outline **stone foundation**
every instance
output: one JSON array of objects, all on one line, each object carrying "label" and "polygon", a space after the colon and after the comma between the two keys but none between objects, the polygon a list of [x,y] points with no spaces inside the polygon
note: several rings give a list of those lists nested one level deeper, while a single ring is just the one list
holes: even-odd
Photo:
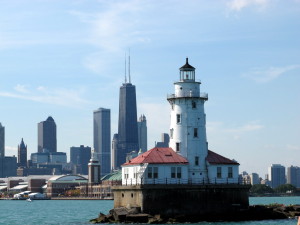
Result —
[{"label": "stone foundation", "polygon": [[127,186],[115,186],[112,188],[114,193],[114,208],[124,207],[128,208],[137,207],[141,208],[141,212],[153,215],[159,214],[163,216],[173,217],[178,215],[193,216],[207,215],[214,213],[226,213],[235,212],[244,209],[248,209],[249,205],[248,194],[250,186],[249,185],[227,184],[222,185],[149,185]]}]

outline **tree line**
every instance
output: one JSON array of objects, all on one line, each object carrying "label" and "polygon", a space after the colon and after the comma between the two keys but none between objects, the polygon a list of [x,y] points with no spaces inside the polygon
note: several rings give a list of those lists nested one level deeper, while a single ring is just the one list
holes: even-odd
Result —
[{"label": "tree line", "polygon": [[290,184],[286,184],[280,185],[279,186],[275,188],[271,188],[270,186],[263,184],[254,184],[256,185],[252,185],[252,186],[250,189],[250,193],[253,194],[293,194],[300,193],[300,191],[298,191],[296,187]]}]

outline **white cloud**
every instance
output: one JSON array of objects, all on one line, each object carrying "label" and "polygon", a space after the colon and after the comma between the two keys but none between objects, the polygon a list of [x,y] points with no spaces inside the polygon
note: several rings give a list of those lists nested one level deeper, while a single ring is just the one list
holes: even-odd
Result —
[{"label": "white cloud", "polygon": [[300,68],[300,65],[288,65],[290,66],[280,67],[271,67],[267,69],[262,69],[258,68],[254,69],[248,73],[243,74],[243,77],[245,77],[253,80],[259,83],[265,83],[271,81],[288,72],[292,70]]},{"label": "white cloud", "polygon": [[17,151],[18,151],[17,147],[9,146],[5,146],[5,154],[9,156],[15,155],[16,156],[17,155]]},{"label": "white cloud", "polygon": [[28,93],[29,92],[25,85],[21,85],[19,84],[14,87],[14,88],[17,92],[24,93]]},{"label": "white cloud", "polygon": [[44,87],[41,86],[37,88],[36,87],[36,91],[31,93],[28,89],[24,89],[22,85],[18,85],[14,88],[17,92],[10,92],[0,91],[0,96],[5,97],[20,99],[32,101],[49,104],[50,104],[73,107],[80,107],[84,104],[90,103],[88,101],[84,100],[80,95],[84,93],[83,89],[79,90],[62,89],[51,89]]},{"label": "white cloud", "polygon": [[226,128],[225,130],[229,132],[240,133],[252,131],[259,130],[263,128],[264,128],[264,126],[260,124],[259,124],[256,122],[250,122],[246,124],[238,127],[232,128]]},{"label": "white cloud", "polygon": [[295,145],[287,144],[286,147],[288,150],[292,150],[299,151],[300,149],[300,147]]},{"label": "white cloud", "polygon": [[231,0],[228,4],[228,8],[233,11],[240,11],[245,8],[254,6],[255,7],[259,7],[257,8],[261,9],[265,8],[269,3],[269,0]]},{"label": "white cloud", "polygon": [[242,139],[242,136],[246,133],[260,130],[264,128],[264,126],[257,121],[252,121],[245,124],[239,126],[225,125],[224,123],[215,121],[213,122],[207,122],[207,133],[214,137],[218,136],[224,138],[227,136],[231,137],[234,140],[238,140]]}]

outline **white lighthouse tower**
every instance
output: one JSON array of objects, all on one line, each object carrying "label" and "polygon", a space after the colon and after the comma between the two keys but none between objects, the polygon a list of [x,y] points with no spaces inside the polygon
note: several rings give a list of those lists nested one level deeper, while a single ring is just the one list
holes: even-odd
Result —
[{"label": "white lighthouse tower", "polygon": [[204,93],[200,93],[200,86],[201,82],[195,80],[195,68],[188,63],[188,58],[186,58],[186,64],[180,68],[180,80],[174,83],[175,89],[175,94],[169,95],[168,100],[171,106],[170,138],[170,142],[169,145],[174,151],[187,159],[189,163],[188,170],[188,177],[191,181],[204,180],[208,179],[208,171],[206,162],[206,158],[208,153],[208,147],[206,135],[206,116],[204,110],[204,104],[208,99],[208,95]]}]

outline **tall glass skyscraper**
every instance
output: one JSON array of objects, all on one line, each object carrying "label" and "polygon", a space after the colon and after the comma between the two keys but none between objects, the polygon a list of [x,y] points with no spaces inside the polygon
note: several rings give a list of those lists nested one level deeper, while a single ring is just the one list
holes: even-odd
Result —
[{"label": "tall glass skyscraper", "polygon": [[111,172],[111,124],[110,109],[100,108],[99,109],[94,111],[93,115],[94,119],[94,144],[95,154],[100,163],[101,167],[101,177]]},{"label": "tall glass skyscraper", "polygon": [[114,140],[115,144],[117,141],[117,146],[115,146],[114,151],[114,166],[113,164],[114,169],[120,168],[121,165],[126,162],[126,154],[134,150],[138,152],[139,148],[138,138],[137,117],[136,94],[135,85],[126,82],[120,87],[119,106],[119,116],[118,131],[118,135],[116,136],[118,140]]},{"label": "tall glass skyscraper", "polygon": [[43,152],[45,148],[45,150],[51,152],[57,152],[57,146],[56,129],[56,125],[54,119],[50,116],[49,116],[46,121],[41,121],[43,122],[38,123],[38,152]]},{"label": "tall glass skyscraper", "polygon": [[0,122],[0,157],[4,157],[5,155],[5,128]]}]

